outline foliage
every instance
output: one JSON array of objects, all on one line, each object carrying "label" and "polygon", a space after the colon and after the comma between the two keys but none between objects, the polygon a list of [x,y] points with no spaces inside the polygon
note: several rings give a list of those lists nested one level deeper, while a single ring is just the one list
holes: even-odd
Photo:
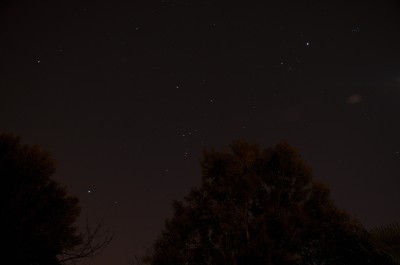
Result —
[{"label": "foliage", "polygon": [[[68,195],[67,190],[52,178],[55,172],[55,162],[48,153],[37,146],[22,145],[19,138],[11,135],[0,134],[0,175],[2,183],[0,187],[2,196],[0,208],[1,212],[3,251],[2,260],[13,261],[13,264],[31,264],[50,265],[63,263],[59,258],[59,256],[88,244],[88,235],[90,243],[94,243],[93,235],[99,235],[100,228],[94,231],[86,231],[86,234],[79,233],[78,228],[75,224],[76,220],[80,213],[80,208],[78,198]],[[85,256],[78,254],[88,254],[88,251],[82,253],[76,252],[72,256],[76,258],[67,261],[76,261]],[[102,237],[99,243],[104,247],[109,243],[109,237]]]},{"label": "foliage", "polygon": [[256,145],[241,141],[231,143],[230,148],[221,151],[205,150],[202,163],[202,185],[198,188],[193,188],[183,201],[173,203],[174,213],[173,217],[166,221],[165,228],[145,258],[146,262],[153,265],[180,264],[293,264],[371,264],[373,260],[369,253],[364,239],[365,232],[360,223],[350,218],[348,214],[336,207],[331,199],[328,186],[314,180],[311,169],[300,157],[297,151],[287,143],[281,143],[273,148],[263,149]]},{"label": "foliage", "polygon": [[398,222],[394,222],[385,226],[378,226],[370,229],[369,234],[369,240],[371,244],[374,248],[375,252],[387,259],[393,264],[400,265],[400,225]]}]

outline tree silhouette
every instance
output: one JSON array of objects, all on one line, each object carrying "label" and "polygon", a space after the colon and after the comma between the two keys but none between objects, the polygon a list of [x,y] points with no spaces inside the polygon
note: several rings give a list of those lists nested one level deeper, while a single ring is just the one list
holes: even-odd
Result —
[{"label": "tree silhouette", "polygon": [[396,222],[383,226],[378,226],[373,228],[369,230],[367,237],[373,248],[373,251],[392,264],[399,265],[400,263],[400,223]]},{"label": "tree silhouette", "polygon": [[256,145],[241,141],[231,143],[230,148],[219,151],[206,149],[201,163],[202,169],[202,185],[198,188],[193,188],[183,201],[173,203],[174,214],[172,218],[166,221],[165,228],[144,259],[149,264],[155,265],[178,264],[275,264],[366,264],[375,262],[373,255],[368,251],[368,245],[364,237],[366,232],[358,221],[351,219],[347,213],[337,208],[331,200],[328,186],[314,180],[310,167],[306,165],[294,148],[283,142],[273,148],[263,149]]},{"label": "tree silhouette", "polygon": [[37,146],[22,145],[19,138],[11,135],[0,134],[0,173],[2,185],[0,189],[2,198],[0,202],[2,237],[2,259],[9,261],[13,264],[47,265],[77,262],[84,257],[88,257],[101,251],[110,242],[111,237],[102,234],[101,226],[97,226],[94,230],[88,230],[84,233],[79,233],[78,228],[75,224],[76,220],[80,213],[78,198],[68,195],[65,188],[52,179],[55,172],[55,162],[48,153]]}]

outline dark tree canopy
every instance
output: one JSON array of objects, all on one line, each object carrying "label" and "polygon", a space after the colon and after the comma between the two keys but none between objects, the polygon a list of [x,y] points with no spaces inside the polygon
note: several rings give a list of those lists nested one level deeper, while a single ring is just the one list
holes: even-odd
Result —
[{"label": "dark tree canopy", "polygon": [[1,198],[0,202],[2,237],[2,253],[1,258],[9,264],[28,265],[47,265],[75,263],[86,257],[90,257],[97,254],[109,244],[112,238],[102,232],[101,225],[92,228],[88,227],[82,232],[78,232],[78,228],[75,223],[80,213],[79,198],[68,195],[65,187],[52,179],[55,172],[55,162],[48,153],[37,146],[22,145],[19,138],[11,135],[0,134],[0,172],[1,184],[0,188]]},{"label": "dark tree canopy", "polygon": [[37,146],[21,145],[19,138],[10,135],[0,134],[0,168],[2,201],[1,199],[2,222],[3,260],[14,261],[14,264],[58,264],[57,256],[65,250],[80,244],[81,238],[74,223],[80,212],[77,198],[68,196],[65,188],[51,179],[55,172],[55,162],[48,153]]},{"label": "dark tree canopy", "polygon": [[314,180],[312,172],[293,147],[285,143],[281,143],[272,148],[262,150],[259,146],[242,141],[238,141],[231,144],[229,148],[222,151],[206,150],[201,163],[202,169],[202,183],[200,187],[192,189],[182,202],[173,202],[174,216],[166,222],[166,227],[144,260],[153,265],[180,264],[309,264],[364,264],[373,263],[372,257],[368,253],[363,240],[365,231],[359,222],[349,217],[347,213],[337,208],[331,199],[328,186]]},{"label": "dark tree canopy", "polygon": [[385,259],[390,261],[393,265],[400,265],[400,222],[394,222],[384,226],[372,227],[374,228],[370,229],[368,235],[368,239],[371,244],[377,253]]}]

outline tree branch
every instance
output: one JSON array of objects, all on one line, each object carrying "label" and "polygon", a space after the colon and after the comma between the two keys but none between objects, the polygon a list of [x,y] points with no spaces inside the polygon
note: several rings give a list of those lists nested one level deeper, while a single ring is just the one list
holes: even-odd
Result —
[{"label": "tree branch", "polygon": [[66,265],[73,264],[77,264],[83,259],[90,258],[95,256],[101,253],[111,242],[113,238],[113,235],[110,235],[108,231],[104,231],[102,221],[98,222],[94,228],[90,227],[88,220],[86,220],[85,232],[81,235],[83,239],[81,243],[77,247],[64,252],[60,255],[59,260],[60,263]]}]

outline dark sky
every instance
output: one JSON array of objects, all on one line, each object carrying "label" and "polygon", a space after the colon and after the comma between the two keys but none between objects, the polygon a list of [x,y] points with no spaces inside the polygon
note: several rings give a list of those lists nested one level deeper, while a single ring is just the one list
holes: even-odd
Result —
[{"label": "dark sky", "polygon": [[94,221],[104,217],[105,225],[115,233],[115,239],[107,251],[93,260],[93,264],[125,264],[136,254],[141,255],[161,231],[165,218],[171,217],[171,200],[181,198],[200,181],[199,161],[203,147],[221,147],[236,139],[243,138],[269,148],[284,139],[299,149],[303,157],[313,167],[316,178],[329,184],[337,204],[362,221],[366,227],[385,224],[400,218],[400,15],[400,5],[393,1],[309,1],[277,1],[239,2],[166,0],[156,1],[74,1],[0,1],[0,131],[20,135],[25,144],[40,144],[58,160],[57,180],[67,185],[70,193],[79,196],[83,208],[82,217]]}]

